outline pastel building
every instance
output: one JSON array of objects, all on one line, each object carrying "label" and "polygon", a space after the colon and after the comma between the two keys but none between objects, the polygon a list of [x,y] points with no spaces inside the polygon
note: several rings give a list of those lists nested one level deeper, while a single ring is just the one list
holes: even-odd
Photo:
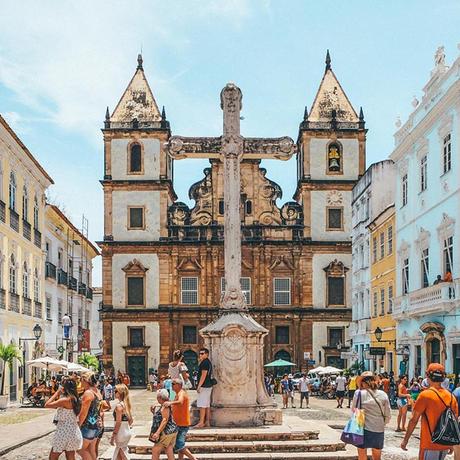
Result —
[{"label": "pastel building", "polygon": [[[460,57],[450,67],[445,64],[444,47],[439,47],[435,56],[435,64],[429,80],[423,89],[424,94],[420,102],[414,98],[413,104],[414,108],[407,121],[395,134],[396,146],[390,157],[395,162],[397,171],[395,193],[397,257],[396,268],[396,296],[393,315],[397,322],[397,346],[406,348],[405,354],[399,355],[399,371],[413,376],[422,374],[430,362],[444,363],[448,372],[460,373],[460,282],[460,217],[460,182],[459,141],[460,119]],[[444,281],[436,282],[438,274]]]}]

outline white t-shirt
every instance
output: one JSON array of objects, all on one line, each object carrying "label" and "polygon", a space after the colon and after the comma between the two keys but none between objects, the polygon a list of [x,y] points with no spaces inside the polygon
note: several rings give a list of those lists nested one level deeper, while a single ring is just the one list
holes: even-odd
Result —
[{"label": "white t-shirt", "polygon": [[336,379],[336,390],[339,391],[345,391],[346,383],[346,378],[343,376],[338,376]]},{"label": "white t-shirt", "polygon": [[309,386],[310,382],[308,378],[304,379],[302,377],[299,381],[299,384],[300,392],[308,392],[309,390]]},{"label": "white t-shirt", "polygon": [[187,371],[188,371],[187,366],[182,362],[178,362],[176,366],[173,366],[172,361],[169,365],[168,370],[168,374],[170,375],[171,379],[176,379],[180,377],[182,372]]}]

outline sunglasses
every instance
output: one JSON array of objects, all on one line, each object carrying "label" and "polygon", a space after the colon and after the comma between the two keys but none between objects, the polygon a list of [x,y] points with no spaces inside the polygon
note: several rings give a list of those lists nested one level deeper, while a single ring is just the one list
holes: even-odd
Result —
[{"label": "sunglasses", "polygon": [[199,355],[204,355],[207,353],[203,352],[199,352]]}]

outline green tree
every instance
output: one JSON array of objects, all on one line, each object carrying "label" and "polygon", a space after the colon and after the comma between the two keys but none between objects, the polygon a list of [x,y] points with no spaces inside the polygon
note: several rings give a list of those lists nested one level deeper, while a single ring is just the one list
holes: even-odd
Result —
[{"label": "green tree", "polygon": [[93,355],[89,353],[83,353],[78,359],[78,363],[85,367],[91,369],[96,372],[99,370],[99,362],[96,356]]},{"label": "green tree", "polygon": [[4,395],[5,379],[7,365],[12,370],[13,362],[15,358],[21,362],[22,362],[22,356],[21,352],[18,347],[14,344],[10,344],[6,345],[0,344],[0,360],[3,361],[3,370],[0,389],[0,395]]}]

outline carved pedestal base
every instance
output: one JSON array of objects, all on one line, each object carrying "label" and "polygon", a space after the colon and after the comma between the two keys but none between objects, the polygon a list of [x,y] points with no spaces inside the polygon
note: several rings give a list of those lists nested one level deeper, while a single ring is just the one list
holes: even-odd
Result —
[{"label": "carved pedestal base", "polygon": [[213,366],[213,375],[218,383],[213,387],[211,417],[211,424],[218,427],[245,426],[258,426],[266,424],[282,424],[281,411],[276,408],[276,404],[268,394],[265,388],[263,370],[263,340],[268,331],[258,323],[247,313],[235,313],[226,313],[200,331],[205,341],[206,347],[210,349],[210,356]]}]

